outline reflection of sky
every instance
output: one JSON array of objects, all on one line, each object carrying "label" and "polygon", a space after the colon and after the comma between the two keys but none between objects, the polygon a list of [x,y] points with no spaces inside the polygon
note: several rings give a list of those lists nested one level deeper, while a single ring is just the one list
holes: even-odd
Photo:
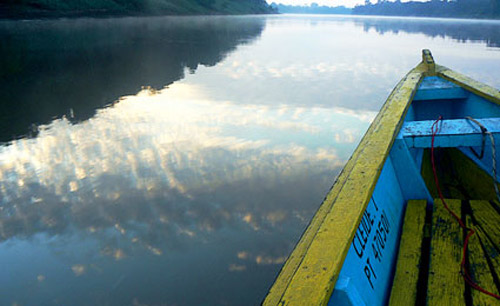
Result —
[{"label": "reflection of sky", "polygon": [[91,301],[100,304],[157,304],[161,302],[183,304],[232,304],[243,301],[252,304],[263,296],[302,231],[389,92],[404,74],[419,61],[420,48],[431,48],[438,62],[498,87],[499,53],[479,43],[459,43],[444,37],[429,38],[423,34],[393,33],[381,34],[363,29],[347,17],[323,17],[272,16],[266,17],[267,25],[258,42],[240,46],[224,60],[212,67],[199,67],[196,72],[160,91],[144,90],[134,96],[124,97],[114,105],[98,111],[96,116],[76,125],[63,118],[41,127],[37,138],[18,140],[0,148],[0,260],[5,270],[0,276],[0,287],[10,295],[0,295],[0,304],[73,304],[74,300]]},{"label": "reflection of sky", "polygon": [[[376,113],[372,112],[355,113],[342,108],[300,107],[283,105],[274,107],[259,105],[241,105],[226,101],[210,101],[205,98],[202,91],[195,86],[180,83],[155,94],[145,89],[136,96],[126,97],[112,107],[101,110],[95,118],[73,126],[64,118],[53,121],[50,125],[40,127],[40,133],[37,138],[20,140],[1,148],[2,168],[0,174],[3,204],[11,203],[26,196],[31,196],[31,202],[39,203],[45,200],[23,191],[36,185],[65,202],[87,202],[89,194],[95,199],[118,200],[123,196],[120,190],[108,184],[93,186],[101,177],[119,175],[129,186],[139,190],[156,190],[165,186],[187,196],[198,187],[215,186],[226,183],[228,174],[234,177],[230,180],[246,179],[252,176],[251,172],[262,165],[263,170],[269,165],[281,162],[281,157],[299,166],[303,164],[326,163],[334,167],[341,165],[349,155],[351,147]],[[255,157],[255,163],[247,164],[250,157]],[[345,143],[349,144],[347,150],[341,146]],[[231,171],[225,171],[227,167],[231,167]]]},{"label": "reflection of sky", "polygon": [[[491,29],[490,21],[461,21],[447,22],[437,19],[430,21],[406,18],[355,17],[345,16],[310,16],[284,15],[268,17],[266,30],[255,44],[248,46],[240,46],[239,50],[217,65],[217,69],[209,69],[201,67],[193,79],[185,81],[201,83],[211,91],[211,95],[222,98],[228,95],[238,103],[265,104],[269,105],[282,104],[302,106],[344,107],[355,111],[362,110],[377,111],[389,93],[402,76],[418,63],[422,49],[427,48],[431,49],[437,62],[498,88],[500,84],[498,73],[500,69],[500,53],[498,49],[485,48],[487,42],[459,42],[446,35],[458,32],[471,39],[478,35],[475,30],[483,23]],[[366,32],[362,25],[375,23],[391,29],[392,24],[409,24],[414,26],[416,33],[396,32],[377,33],[374,28]],[[433,37],[439,30],[443,22],[447,24],[446,31],[440,36]],[[433,29],[432,37],[420,32],[423,24],[423,31]],[[226,84],[223,88],[216,84]]]},{"label": "reflection of sky", "polygon": [[[178,275],[192,270],[191,265],[215,252],[225,253],[217,260],[218,268],[230,273],[248,273],[251,279],[264,266],[263,272],[270,279],[285,259],[300,231],[305,225],[374,114],[370,112],[355,113],[349,109],[282,105],[276,106],[240,104],[227,100],[213,100],[199,86],[179,82],[161,91],[144,90],[135,96],[124,97],[117,104],[99,111],[93,119],[74,125],[64,118],[40,127],[37,138],[19,140],[0,148],[0,173],[1,211],[0,226],[2,261],[11,263],[8,273],[15,274],[22,264],[28,268],[11,283],[1,277],[2,285],[12,289],[13,298],[20,298],[15,291],[25,282],[32,283],[34,295],[69,302],[64,293],[68,286],[85,286],[105,288],[99,297],[82,295],[83,300],[110,299],[114,302],[136,299],[123,289],[117,300],[110,296],[116,286],[133,286],[134,280],[126,275],[145,276],[133,270],[144,261],[158,261],[158,265],[175,265],[172,274]],[[171,290],[162,296],[158,291],[142,294],[154,301],[191,301],[184,296],[174,298]],[[34,253],[40,255],[37,260],[40,265],[32,264]],[[187,290],[188,285],[179,289],[176,283],[171,284],[178,291]],[[173,275],[158,276],[158,283]],[[209,280],[213,271],[200,277]],[[64,281],[65,286],[54,288],[59,281]],[[264,292],[267,284],[260,284],[260,291]],[[42,285],[52,289],[47,292],[40,289]],[[206,249],[204,256],[195,251]],[[20,302],[34,302],[23,297]],[[193,297],[192,303],[201,302]]]}]

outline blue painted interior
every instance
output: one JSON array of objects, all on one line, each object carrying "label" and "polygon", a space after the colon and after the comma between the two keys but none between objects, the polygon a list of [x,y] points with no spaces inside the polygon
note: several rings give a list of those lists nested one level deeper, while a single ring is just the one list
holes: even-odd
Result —
[{"label": "blue painted interior", "polygon": [[417,120],[414,118],[416,118],[415,109],[412,104],[411,106],[410,104],[410,108],[409,106],[405,119],[406,117],[406,121],[413,121]]},{"label": "blue painted interior", "polygon": [[445,119],[461,119],[466,116],[470,116],[474,118],[483,118],[500,117],[500,110],[499,106],[463,89],[448,81],[438,77],[426,77],[422,82],[414,97],[413,103],[411,105],[406,118],[407,121],[426,120],[435,120],[440,114]]},{"label": "blue painted interior", "polygon": [[409,150],[416,164],[418,169],[422,169],[421,168],[423,157],[424,150],[422,149],[414,148],[410,148]]},{"label": "blue painted interior", "polygon": [[418,91],[433,90],[454,89],[461,88],[460,86],[456,84],[437,76],[428,76],[430,77],[425,77],[420,84]]},{"label": "blue painted interior", "polygon": [[496,104],[490,102],[481,97],[480,97],[472,93],[467,101],[468,102],[463,104],[460,110],[462,118],[466,116],[470,116],[476,119],[485,118],[495,118],[500,117],[500,106]]},{"label": "blue painted interior", "polygon": [[460,110],[465,102],[465,99],[459,99],[455,100],[432,100],[418,101],[418,103],[412,103],[411,107],[415,116],[411,121],[430,120],[435,120],[441,115],[445,119],[455,119],[462,118],[463,114]]},{"label": "blue painted interior", "polygon": [[470,93],[459,86],[449,81],[443,79],[439,77],[433,76],[435,77],[426,77],[421,83],[418,90],[414,96],[413,101],[426,100],[433,100],[440,99],[438,100],[453,99],[466,99]]},{"label": "blue painted interior", "polygon": [[[430,204],[433,202],[420,174],[423,156],[423,149],[408,147],[401,132],[397,137],[380,175],[370,202],[359,226],[344,263],[328,305],[384,305],[388,302],[393,276],[404,212],[407,200],[412,199],[427,199]],[[406,115],[404,122],[428,120],[436,120],[441,114],[445,120],[454,119],[462,119],[469,115],[475,119],[500,117],[500,106],[471,93],[448,81],[437,77],[426,77],[422,82]],[[373,248],[373,244],[377,239],[376,227],[381,219],[381,211],[385,211],[390,226],[380,260],[376,255],[378,247]],[[491,148],[488,140],[483,159],[479,159],[473,155],[469,148],[459,147],[463,152],[489,173],[492,167]],[[366,222],[373,219],[373,227],[368,233]],[[497,144],[497,158],[500,169],[500,149]],[[476,151],[480,152],[480,147],[476,147]],[[364,242],[365,248],[361,248]]]},{"label": "blue painted interior", "polygon": [[[404,203],[405,202],[412,199],[425,199],[429,202],[432,202],[433,200],[421,175],[420,176],[421,164],[421,158],[419,163],[414,159],[404,139],[397,138],[391,150],[390,155],[393,165],[403,196]],[[411,185],[411,189],[407,187]],[[423,157],[423,151],[421,150]]]}]

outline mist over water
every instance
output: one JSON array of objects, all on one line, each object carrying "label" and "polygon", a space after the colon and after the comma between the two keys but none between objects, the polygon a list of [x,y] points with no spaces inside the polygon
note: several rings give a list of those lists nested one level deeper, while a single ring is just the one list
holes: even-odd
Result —
[{"label": "mist over water", "polygon": [[86,19],[45,21],[0,21],[0,37],[2,41],[0,62],[1,72],[0,97],[3,104],[0,123],[0,141],[6,141],[30,133],[32,123],[36,125],[50,122],[54,117],[74,115],[74,121],[86,120],[95,114],[95,109],[112,103],[124,95],[137,93],[143,85],[159,89],[184,77],[186,70],[194,73],[199,65],[212,66],[220,61],[239,44],[249,43],[260,35],[265,25],[264,20],[233,17],[220,18],[216,17],[171,17],[167,18],[154,17],[148,18]]},{"label": "mist over water", "polygon": [[420,61],[420,49],[431,48],[436,62],[499,88],[500,55],[496,28],[499,22],[366,17],[284,16],[244,17],[172,17],[0,22],[0,101],[1,105],[0,188],[0,262],[5,269],[0,275],[0,304],[53,305],[156,305],[161,304],[250,305],[259,304],[323,198],[395,84]]}]

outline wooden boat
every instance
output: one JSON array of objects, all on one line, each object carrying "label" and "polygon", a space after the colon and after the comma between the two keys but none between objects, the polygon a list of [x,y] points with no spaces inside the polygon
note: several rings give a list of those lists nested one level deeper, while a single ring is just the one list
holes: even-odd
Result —
[{"label": "wooden boat", "polygon": [[[427,303],[433,305],[487,304],[500,303],[494,296],[499,294],[500,260],[500,225],[496,167],[499,151],[493,142],[500,131],[500,91],[435,63],[429,50],[423,50],[422,62],[402,79],[392,92],[328,194],[280,272],[264,301],[263,305],[403,305]],[[463,228],[443,204],[447,205],[463,224]]]}]

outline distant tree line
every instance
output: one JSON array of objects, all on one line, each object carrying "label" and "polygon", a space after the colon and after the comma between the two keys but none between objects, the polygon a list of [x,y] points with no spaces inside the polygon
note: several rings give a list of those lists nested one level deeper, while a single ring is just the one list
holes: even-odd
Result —
[{"label": "distant tree line", "polygon": [[313,3],[309,6],[296,6],[292,5],[276,4],[274,1],[270,6],[280,13],[299,14],[351,14],[351,9],[343,6],[332,7],[328,6],[320,6],[316,3]]},{"label": "distant tree line", "polygon": [[214,14],[252,14],[275,13],[275,11],[267,4],[265,0],[0,0],[0,18],[22,18],[86,16],[141,15],[191,15]]},{"label": "distant tree line", "polygon": [[411,20],[396,18],[386,19],[382,20],[378,18],[364,18],[356,21],[357,26],[362,26],[364,31],[367,32],[374,30],[379,34],[392,33],[397,34],[401,32],[408,33],[420,33],[430,37],[436,37],[450,39],[461,43],[474,42],[478,42],[485,43],[487,47],[500,48],[500,32],[498,28],[498,23],[494,22],[482,23],[470,23],[466,27],[462,27],[463,21],[451,21],[445,22],[438,20],[431,20],[424,22],[415,19]]},{"label": "distant tree line", "polygon": [[425,2],[417,2],[413,1],[407,2],[402,2],[399,0],[393,1],[377,0],[377,3],[373,4],[368,0],[365,0],[365,5],[357,6],[352,10],[352,14],[365,15],[379,15],[402,16],[444,17],[479,18],[485,18],[500,19],[500,0],[463,0],[449,1],[433,0]]}]

